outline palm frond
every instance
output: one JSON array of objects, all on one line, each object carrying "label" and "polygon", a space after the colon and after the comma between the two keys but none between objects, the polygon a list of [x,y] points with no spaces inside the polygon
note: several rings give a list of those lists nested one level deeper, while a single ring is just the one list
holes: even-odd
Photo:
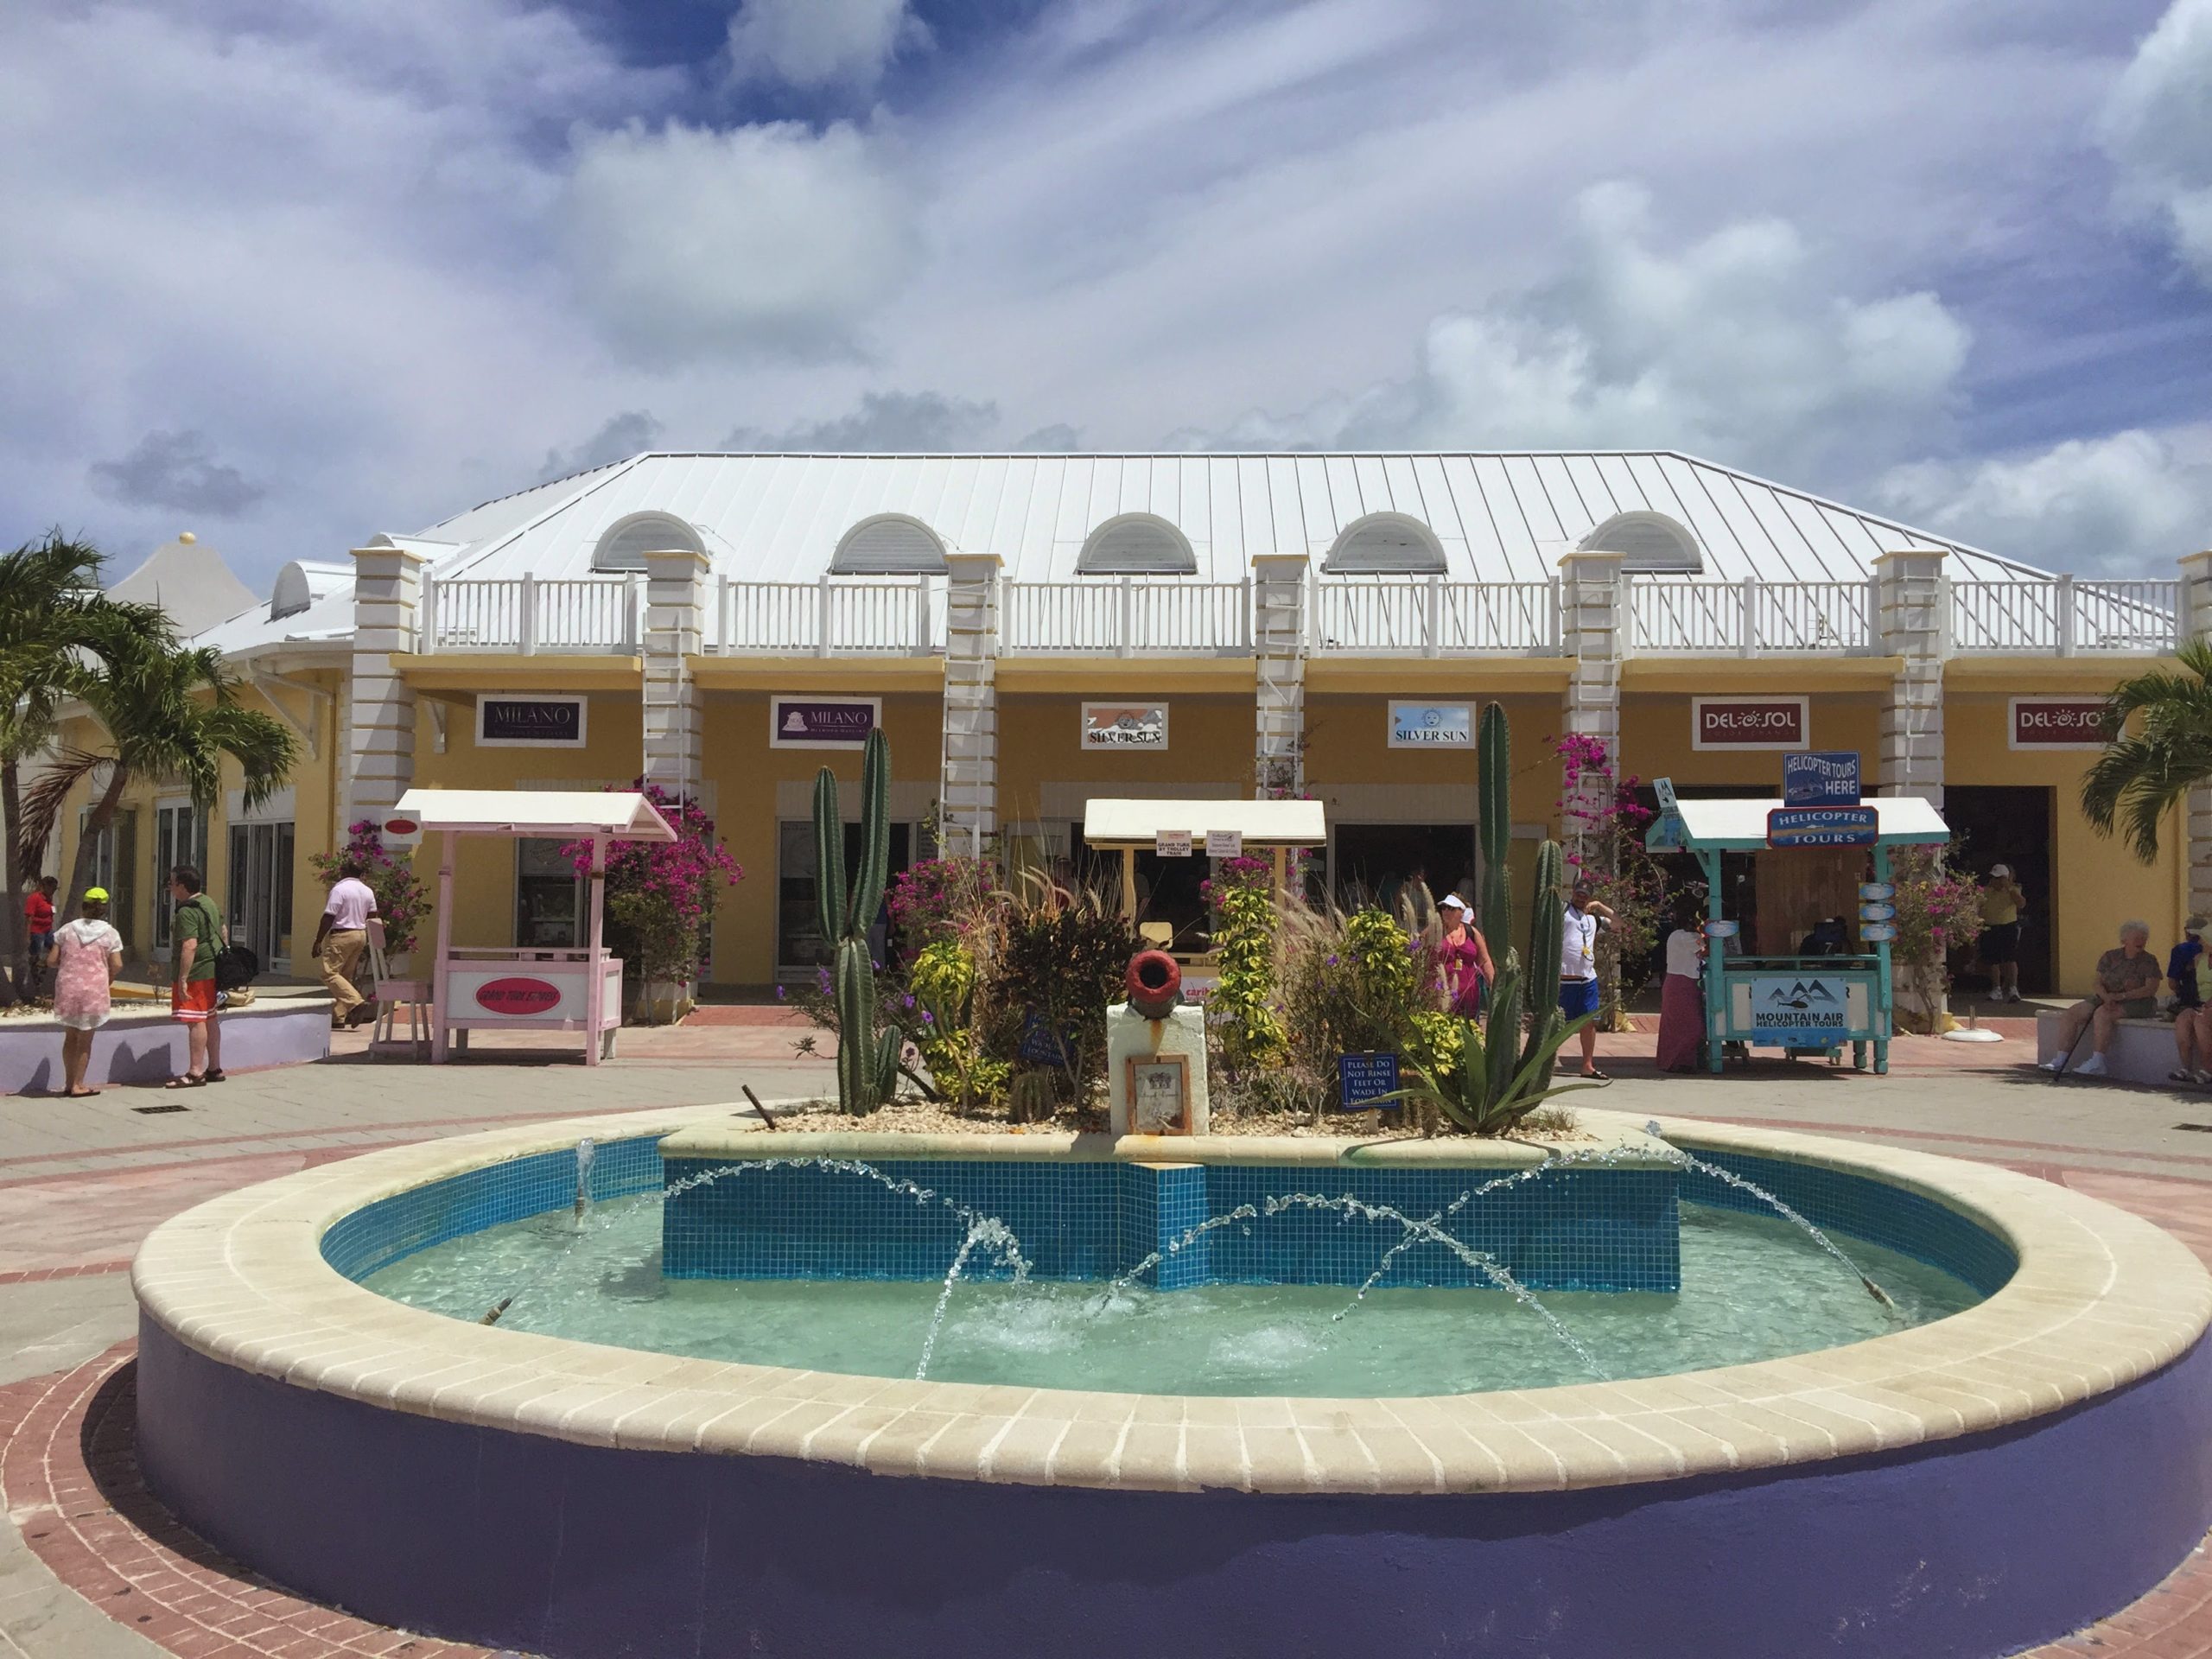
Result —
[{"label": "palm frond", "polygon": [[14,827],[20,868],[28,871],[38,870],[72,791],[109,757],[74,747],[63,749],[50,766],[38,773],[21,792],[19,802],[19,823]]},{"label": "palm frond", "polygon": [[2212,782],[2212,641],[2200,637],[2184,643],[2177,652],[2181,669],[2156,669],[2133,677],[2116,686],[2107,701],[2112,736],[2082,779],[2079,795],[2084,815],[2101,835],[2123,835],[2134,855],[2145,864],[2156,859],[2161,824],[2191,791]]}]

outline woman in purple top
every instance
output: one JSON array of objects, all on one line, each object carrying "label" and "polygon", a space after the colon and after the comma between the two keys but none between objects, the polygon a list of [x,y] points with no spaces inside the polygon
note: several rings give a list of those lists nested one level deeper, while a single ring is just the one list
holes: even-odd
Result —
[{"label": "woman in purple top", "polygon": [[1471,924],[1465,902],[1455,893],[1444,899],[1438,908],[1444,931],[1433,950],[1446,1009],[1458,1016],[1472,1019],[1480,1014],[1495,969],[1481,932]]}]

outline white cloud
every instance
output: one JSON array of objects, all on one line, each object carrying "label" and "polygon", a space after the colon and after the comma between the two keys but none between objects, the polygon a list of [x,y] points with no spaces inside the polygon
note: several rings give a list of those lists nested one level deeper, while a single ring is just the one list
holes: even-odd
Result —
[{"label": "white cloud", "polygon": [[906,0],[747,0],[728,26],[728,45],[734,73],[741,79],[778,79],[804,88],[842,83],[863,88],[874,85],[899,51],[928,44],[927,28],[908,10]]},{"label": "white cloud", "polygon": [[1792,223],[1773,218],[1736,220],[1675,252],[1660,247],[1647,194],[1611,183],[1581,195],[1567,269],[1551,280],[1436,319],[1424,332],[1414,375],[1346,399],[1329,399],[1287,418],[1249,415],[1222,435],[1225,443],[1283,442],[1324,447],[1670,448],[1792,478],[1895,461],[1944,430],[1970,340],[1967,328],[1930,292],[1857,299],[1837,296],[1823,264]]},{"label": "white cloud", "polygon": [[2102,137],[2119,168],[2121,203],[2128,211],[2163,219],[2181,256],[2205,282],[2212,284],[2212,0],[2176,0],[2157,27],[2146,36],[2113,91],[2103,114]]},{"label": "white cloud", "polygon": [[764,124],[718,131],[671,121],[657,130],[635,124],[613,131],[581,134],[565,206],[567,243],[582,296],[604,332],[650,363],[673,364],[702,353],[793,356],[849,352],[870,314],[904,283],[918,254],[912,195],[886,168],[877,145],[855,126],[839,122],[817,133],[798,123]]},{"label": "white cloud", "polygon": [[2208,544],[2212,518],[2212,435],[2202,429],[2164,435],[2137,429],[2092,440],[2068,441],[2024,457],[1912,464],[1893,469],[1881,483],[1879,495],[1895,512],[1919,524],[2044,568],[2064,571],[2169,574],[2176,558]]}]

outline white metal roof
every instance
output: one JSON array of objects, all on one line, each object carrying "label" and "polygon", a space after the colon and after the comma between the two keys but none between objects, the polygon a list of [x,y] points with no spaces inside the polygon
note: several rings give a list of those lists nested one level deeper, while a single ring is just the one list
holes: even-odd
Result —
[{"label": "white metal roof", "polygon": [[534,836],[606,835],[615,840],[674,842],[676,833],[644,794],[633,791],[447,790],[417,788],[407,791],[395,805],[394,817],[414,818],[424,833],[495,834]]},{"label": "white metal roof", "polygon": [[[1768,813],[1786,807],[1782,798],[1700,798],[1679,800],[1675,811],[1691,842],[1707,847],[1736,848],[1763,847],[1766,842]],[[1878,836],[1882,842],[1892,844],[1948,841],[1950,831],[1939,813],[1926,799],[1910,796],[1870,798],[1860,803],[1876,809]]]},{"label": "white metal roof", "polygon": [[1210,831],[1239,831],[1248,847],[1308,847],[1326,843],[1325,804],[1318,800],[1176,800],[1093,798],[1085,802],[1083,823],[1085,841],[1094,846],[1152,845],[1159,831],[1187,831],[1199,843]]},{"label": "white metal roof", "polygon": [[1014,581],[1073,580],[1084,543],[1103,523],[1134,512],[1158,517],[1190,542],[1201,580],[1239,581],[1257,553],[1306,552],[1318,564],[1348,527],[1382,512],[1426,526],[1444,550],[1449,575],[1486,582],[1542,581],[1593,528],[1624,512],[1658,512],[1685,524],[1703,547],[1707,580],[1861,580],[1881,552],[1937,547],[1956,555],[1955,575],[1988,580],[2037,573],[1979,550],[1672,451],[1370,454],[647,454],[488,503],[423,530],[410,544],[452,547],[434,566],[440,577],[587,576],[600,536],[631,513],[664,511],[696,527],[718,574],[750,580],[812,581],[828,569],[841,539],[866,518],[896,512],[925,524],[952,553],[995,553]]}]

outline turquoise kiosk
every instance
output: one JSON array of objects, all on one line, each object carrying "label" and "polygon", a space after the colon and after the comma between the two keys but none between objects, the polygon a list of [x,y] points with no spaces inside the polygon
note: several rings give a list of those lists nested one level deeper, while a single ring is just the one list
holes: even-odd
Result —
[{"label": "turquoise kiosk", "polygon": [[[1878,798],[1848,805],[1797,807],[1777,798],[1679,800],[1669,779],[1655,781],[1661,812],[1645,835],[1649,850],[1687,852],[1699,860],[1709,894],[1705,985],[1707,1064],[1712,1072],[1721,1071],[1726,1044],[1780,1048],[1792,1054],[1829,1052],[1849,1042],[1857,1069],[1866,1070],[1870,1046],[1874,1071],[1886,1073],[1892,1024],[1891,941],[1895,934],[1891,847],[1948,843],[1948,829],[1932,804],[1916,797]],[[1860,884],[1860,932],[1872,954],[1758,956],[1731,954],[1741,923],[1723,915],[1720,854],[1737,850],[1783,857],[1799,848],[1861,848],[1871,854],[1872,880]]]}]

